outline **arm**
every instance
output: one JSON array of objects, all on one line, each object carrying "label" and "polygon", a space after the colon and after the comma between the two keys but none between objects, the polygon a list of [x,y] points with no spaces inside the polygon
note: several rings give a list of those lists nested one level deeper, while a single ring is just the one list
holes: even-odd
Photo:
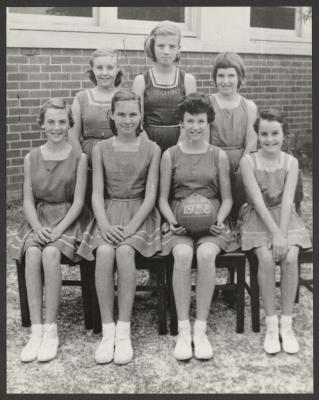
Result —
[{"label": "arm", "polygon": [[159,147],[155,145],[155,150],[153,153],[151,161],[149,166],[146,183],[145,192],[145,196],[143,201],[140,207],[137,212],[132,219],[124,229],[123,232],[126,238],[132,235],[137,231],[148,215],[151,212],[155,205],[158,187],[160,158],[161,152]]},{"label": "arm", "polygon": [[244,154],[249,153],[256,150],[257,146],[257,136],[255,131],[253,125],[257,117],[257,109],[256,105],[253,101],[249,100],[247,100],[248,112],[248,123],[246,135],[245,140],[245,147]]},{"label": "arm", "polygon": [[77,218],[80,214],[82,210],[84,205],[86,188],[87,180],[87,167],[88,169],[87,157],[83,152],[82,154],[77,167],[75,188],[74,192],[72,205],[65,216],[59,224],[52,229],[51,237],[51,241],[57,240],[65,231]]},{"label": "arm", "polygon": [[93,167],[93,179],[92,202],[92,208],[98,225],[102,236],[105,241],[109,243],[113,243],[117,244],[124,239],[122,231],[122,227],[118,226],[111,226],[107,218],[104,203],[104,172],[102,158],[100,148],[98,143],[93,149],[92,153]]},{"label": "arm", "polygon": [[30,154],[26,154],[24,161],[24,174],[23,197],[23,208],[26,219],[35,233],[37,241],[41,244],[47,244],[50,240],[50,235],[51,229],[48,227],[43,227],[40,222],[37,214],[35,205],[34,196],[32,191],[31,178]]},{"label": "arm", "polygon": [[289,168],[288,173],[285,184],[283,194],[281,208],[280,229],[284,237],[287,237],[289,221],[294,204],[294,199],[297,183],[299,167],[297,158],[292,158]]},{"label": "arm", "polygon": [[159,207],[161,212],[164,217],[170,226],[171,231],[176,234],[185,234],[186,232],[185,228],[179,226],[177,221],[173,213],[168,201],[171,187],[172,171],[172,164],[170,155],[168,150],[163,153],[160,168],[160,184]]},{"label": "arm", "polygon": [[215,224],[210,228],[210,233],[214,235],[219,234],[225,229],[223,222],[226,218],[230,212],[232,207],[233,202],[231,192],[231,188],[229,172],[229,163],[228,158],[226,154],[223,150],[219,150],[219,176],[218,176],[221,198],[221,205],[218,212],[217,216],[217,220]]},{"label": "arm", "polygon": [[132,91],[137,94],[140,98],[141,104],[142,124],[143,127],[144,115],[144,96],[145,84],[144,77],[141,73],[140,75],[137,75],[134,80],[132,86]]},{"label": "arm", "polygon": [[275,259],[279,259],[286,254],[287,248],[287,242],[282,234],[280,229],[273,219],[270,213],[265,204],[258,184],[254,175],[253,168],[245,155],[240,161],[240,171],[242,175],[244,185],[256,211],[268,230],[271,234],[273,239],[273,256]]},{"label": "arm", "polygon": [[68,136],[70,142],[73,147],[76,151],[82,152],[82,148],[80,143],[82,127],[81,107],[78,99],[76,95],[75,97],[72,106],[72,113],[74,121],[74,123],[73,127],[69,129]]}]

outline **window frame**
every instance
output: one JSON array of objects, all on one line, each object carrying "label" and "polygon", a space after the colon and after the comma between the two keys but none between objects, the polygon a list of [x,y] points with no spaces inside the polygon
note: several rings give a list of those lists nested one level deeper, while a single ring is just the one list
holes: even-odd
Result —
[{"label": "window frame", "polygon": [[[285,6],[283,7],[289,8],[293,8],[296,10],[295,15],[295,29],[278,29],[257,27],[253,27],[249,26],[249,35],[251,40],[276,41],[297,41],[302,40],[302,7]],[[249,22],[250,20],[251,12],[251,8],[250,6],[249,15]]]}]

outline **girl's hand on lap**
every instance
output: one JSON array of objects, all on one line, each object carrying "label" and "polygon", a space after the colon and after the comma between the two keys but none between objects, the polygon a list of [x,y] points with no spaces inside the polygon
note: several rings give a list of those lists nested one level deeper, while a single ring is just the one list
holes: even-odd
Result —
[{"label": "girl's hand on lap", "polygon": [[222,223],[224,222],[217,221],[217,223],[211,226],[209,232],[212,236],[215,236],[223,233],[225,230],[226,229],[224,224]]},{"label": "girl's hand on lap", "polygon": [[104,226],[101,230],[101,234],[103,238],[106,242],[111,243],[116,245],[118,244],[125,239],[125,237],[123,233],[123,227],[119,225],[106,225],[108,226]]},{"label": "girl's hand on lap", "polygon": [[273,240],[272,249],[273,259],[276,261],[280,261],[287,254],[288,248],[288,243],[286,238],[279,232],[273,235]]},{"label": "girl's hand on lap", "polygon": [[51,241],[51,228],[47,227],[41,227],[41,228],[35,231],[35,239],[38,243],[42,245],[46,244]]},{"label": "girl's hand on lap", "polygon": [[132,228],[128,225],[123,228],[123,232],[122,232],[125,239],[126,239],[132,236],[136,233],[136,230]]},{"label": "girl's hand on lap", "polygon": [[52,229],[50,236],[50,241],[53,242],[60,238],[61,237],[63,232],[59,229],[56,227]]},{"label": "girl's hand on lap", "polygon": [[179,224],[177,223],[171,223],[170,225],[170,229],[173,234],[178,235],[186,235],[187,232],[185,228]]}]

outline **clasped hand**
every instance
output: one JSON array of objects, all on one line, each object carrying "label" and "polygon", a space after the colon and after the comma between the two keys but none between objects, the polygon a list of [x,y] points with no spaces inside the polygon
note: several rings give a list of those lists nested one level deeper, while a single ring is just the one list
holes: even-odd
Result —
[{"label": "clasped hand", "polygon": [[279,261],[283,258],[284,258],[287,253],[288,249],[288,244],[287,239],[283,236],[281,232],[278,232],[273,235],[272,246],[272,252],[273,258],[275,261]]},{"label": "clasped hand", "polygon": [[59,229],[56,227],[52,229],[50,227],[46,227],[42,226],[42,227],[35,231],[35,239],[39,244],[44,245],[55,241],[60,238],[63,232]]},{"label": "clasped hand", "polygon": [[225,226],[223,222],[217,221],[216,224],[212,225],[209,230],[209,233],[214,236],[221,234],[221,233],[225,232],[226,229]]},{"label": "clasped hand", "polygon": [[136,233],[136,230],[131,227],[128,225],[124,227],[120,225],[108,225],[103,227],[103,229],[101,229],[101,233],[104,240],[109,243],[116,245],[128,238]]}]

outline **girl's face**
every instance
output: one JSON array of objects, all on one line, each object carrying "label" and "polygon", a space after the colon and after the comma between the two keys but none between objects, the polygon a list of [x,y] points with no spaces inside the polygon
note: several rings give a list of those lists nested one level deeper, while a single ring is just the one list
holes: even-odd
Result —
[{"label": "girl's face", "polygon": [[69,126],[69,122],[68,113],[66,109],[61,109],[49,108],[45,113],[44,117],[44,121],[42,127],[46,133],[48,142],[57,144],[63,142],[67,138]]},{"label": "girl's face", "polygon": [[235,68],[231,67],[232,68],[218,68],[216,76],[216,85],[218,92],[225,96],[229,96],[234,94],[237,93],[238,89],[238,76],[237,72]]},{"label": "girl's face", "polygon": [[155,37],[154,47],[154,51],[156,62],[163,65],[172,65],[174,62],[179,51],[179,46],[178,37],[174,35],[159,35]]},{"label": "girl's face", "polygon": [[116,58],[111,56],[102,56],[96,57],[93,61],[93,65],[92,70],[95,76],[97,82],[97,86],[104,88],[110,88],[114,86],[115,79],[119,70],[117,65]]},{"label": "girl's face", "polygon": [[275,121],[271,121],[260,119],[259,123],[258,136],[259,141],[262,149],[268,153],[275,153],[280,151],[283,143],[284,136],[281,122]]},{"label": "girl's face", "polygon": [[208,126],[207,113],[191,114],[187,112],[185,112],[183,120],[181,124],[184,129],[186,137],[186,139],[192,142],[197,142],[204,139],[204,135]]},{"label": "girl's face", "polygon": [[118,135],[123,135],[127,136],[132,135],[136,136],[136,130],[140,124],[141,118],[141,114],[137,100],[127,100],[125,101],[119,101],[115,103],[115,108],[114,113],[111,113],[111,117],[114,121],[117,131]]}]

